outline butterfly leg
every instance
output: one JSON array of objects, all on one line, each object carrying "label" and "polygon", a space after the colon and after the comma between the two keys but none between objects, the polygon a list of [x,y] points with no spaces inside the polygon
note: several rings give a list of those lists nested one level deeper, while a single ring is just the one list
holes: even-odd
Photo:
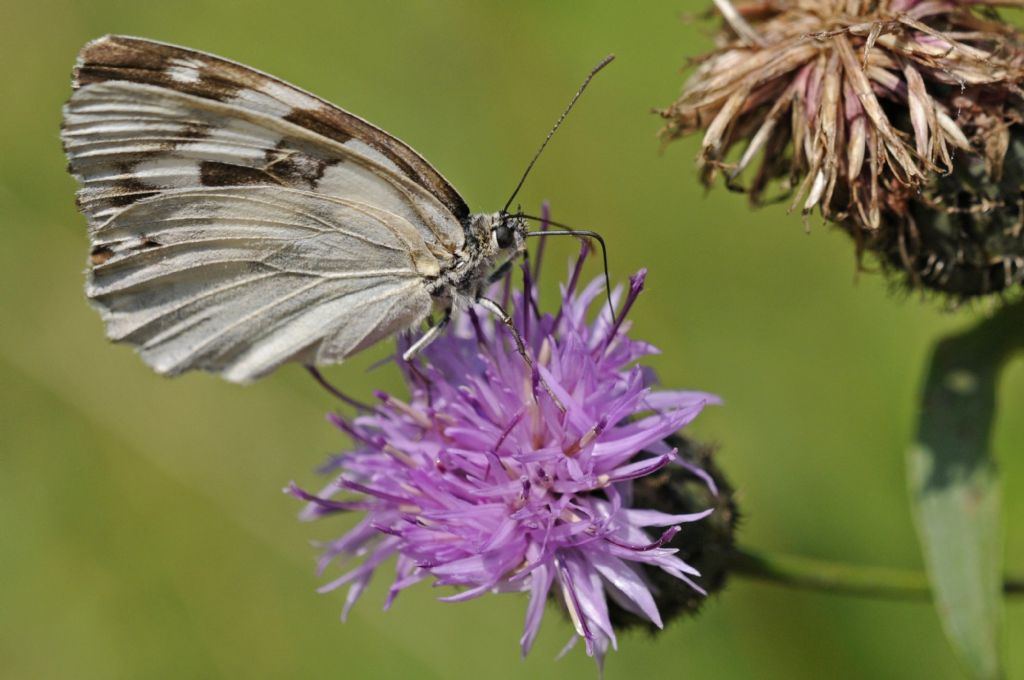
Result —
[{"label": "butterfly leg", "polygon": [[[482,296],[476,298],[475,302],[494,314],[496,318],[510,330],[517,347],[517,351],[532,371],[536,370],[535,364],[527,352],[525,344],[512,319],[496,301]],[[539,381],[548,395],[563,414],[567,410],[544,379],[541,376]]]},{"label": "butterfly leg", "polygon": [[402,354],[402,360],[408,362],[433,342],[449,324],[451,317],[451,308],[450,306],[445,309],[443,318],[437,323],[433,325]]},{"label": "butterfly leg", "polygon": [[487,283],[489,285],[499,280],[506,275],[511,268],[513,263],[513,259],[508,259],[488,276]]},{"label": "butterfly leg", "polygon": [[372,410],[369,406],[350,397],[342,392],[328,381],[315,366],[311,364],[307,364],[306,369],[319,384],[328,392],[340,400],[361,411],[368,411]]}]

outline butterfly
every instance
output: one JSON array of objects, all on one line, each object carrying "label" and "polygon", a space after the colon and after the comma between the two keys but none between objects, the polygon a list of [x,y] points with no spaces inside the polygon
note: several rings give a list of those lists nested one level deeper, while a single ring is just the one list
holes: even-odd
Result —
[{"label": "butterfly", "polygon": [[[72,174],[81,182],[76,203],[87,219],[91,247],[85,293],[103,317],[109,339],[133,345],[146,363],[165,376],[200,368],[241,384],[256,380],[289,361],[313,366],[336,363],[393,334],[419,326],[438,308],[446,321],[457,302],[480,302],[500,316],[504,312],[481,293],[503,258],[508,261],[525,251],[526,219],[506,211],[475,215],[449,182],[408,145],[364,120],[275,77],[214,55],[140,38],[107,35],[84,46],[73,73],[73,94],[65,106],[61,136]],[[412,347],[414,351],[436,336],[443,324],[436,324]]]}]

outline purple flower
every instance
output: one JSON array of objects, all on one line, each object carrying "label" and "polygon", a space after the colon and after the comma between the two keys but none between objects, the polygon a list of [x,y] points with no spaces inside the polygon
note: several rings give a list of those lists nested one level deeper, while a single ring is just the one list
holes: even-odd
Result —
[{"label": "purple flower", "polygon": [[[632,277],[625,301],[614,322],[604,297],[603,279],[577,290],[585,248],[562,289],[562,307],[554,314],[540,314],[530,273],[524,265],[524,292],[510,295],[506,278],[503,299],[514,307],[513,319],[532,360],[533,370],[518,352],[508,329],[492,317],[465,309],[453,329],[428,348],[419,362],[402,366],[412,396],[407,402],[379,392],[380,404],[372,411],[350,419],[332,415],[330,419],[356,442],[356,448],[331,460],[325,469],[337,477],[317,496],[290,485],[288,491],[310,503],[302,514],[307,520],[335,512],[360,511],[366,514],[352,531],[325,545],[319,569],[354,558],[362,559],[320,590],[325,593],[348,585],[343,618],[366,587],[377,568],[394,555],[398,571],[385,605],[387,609],[401,590],[426,579],[458,589],[442,601],[463,601],[490,592],[527,591],[530,595],[521,647],[525,656],[537,634],[549,594],[561,601],[586,649],[599,662],[616,640],[606,600],[662,626],[652,587],[642,573],[641,564],[660,569],[679,580],[681,587],[704,591],[690,578],[699,574],[664,545],[687,523],[701,519],[712,511],[674,515],[631,505],[632,480],[680,463],[664,439],[693,420],[708,403],[720,403],[716,396],[698,392],[652,389],[653,374],[635,363],[656,349],[627,337],[627,314],[644,285],[645,271]],[[602,307],[592,322],[586,319],[594,303]]]}]

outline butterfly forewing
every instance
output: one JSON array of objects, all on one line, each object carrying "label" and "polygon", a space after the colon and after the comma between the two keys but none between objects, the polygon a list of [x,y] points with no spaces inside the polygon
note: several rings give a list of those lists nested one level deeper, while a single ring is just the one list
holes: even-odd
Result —
[{"label": "butterfly forewing", "polygon": [[[111,82],[135,83],[154,86],[165,92],[174,92],[229,105],[240,111],[259,113],[288,122],[312,132],[321,140],[329,140],[361,150],[379,164],[393,169],[430,193],[459,221],[468,216],[469,210],[464,200],[443,176],[410,147],[390,134],[318,97],[272,76],[214,55],[144,39],[121,36],[106,36],[86,45],[80,53],[74,76],[73,88],[80,89],[93,84]],[[199,130],[186,130],[186,135],[197,134]],[[150,102],[159,108],[160,100]]]},{"label": "butterfly forewing", "polygon": [[62,136],[73,173],[80,179],[79,205],[89,221],[92,250],[88,293],[103,313],[110,337],[136,345],[145,360],[160,372],[172,374],[195,368],[215,371],[234,381],[251,381],[289,360],[323,363],[339,361],[378,339],[422,321],[432,305],[426,285],[463,246],[466,205],[444,178],[406,145],[364,121],[275,78],[210,55],[134,38],[106,37],[84,47],[76,70],[75,91],[66,108]]}]

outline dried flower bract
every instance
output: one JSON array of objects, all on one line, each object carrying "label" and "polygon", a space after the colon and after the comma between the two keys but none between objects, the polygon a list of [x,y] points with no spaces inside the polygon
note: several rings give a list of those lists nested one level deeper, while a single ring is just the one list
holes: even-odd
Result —
[{"label": "dried flower bract", "polygon": [[[909,280],[964,296],[1001,289],[1024,278],[1024,244],[1020,237],[1020,186],[1006,186],[1003,169],[1024,113],[1020,84],[1024,77],[1024,38],[996,14],[995,6],[1024,6],[1024,1],[948,0],[782,0],[740,3],[714,0],[726,22],[716,51],[701,58],[677,102],[660,112],[667,122],[661,134],[666,141],[703,130],[704,138],[698,164],[706,184],[723,174],[729,186],[747,192],[755,204],[766,202],[773,186],[806,213],[816,209],[851,232],[859,246],[880,252],[884,263],[906,270]],[[954,186],[941,180],[969,162],[973,183],[961,176]],[[978,220],[979,213],[997,212],[996,220]]]}]

